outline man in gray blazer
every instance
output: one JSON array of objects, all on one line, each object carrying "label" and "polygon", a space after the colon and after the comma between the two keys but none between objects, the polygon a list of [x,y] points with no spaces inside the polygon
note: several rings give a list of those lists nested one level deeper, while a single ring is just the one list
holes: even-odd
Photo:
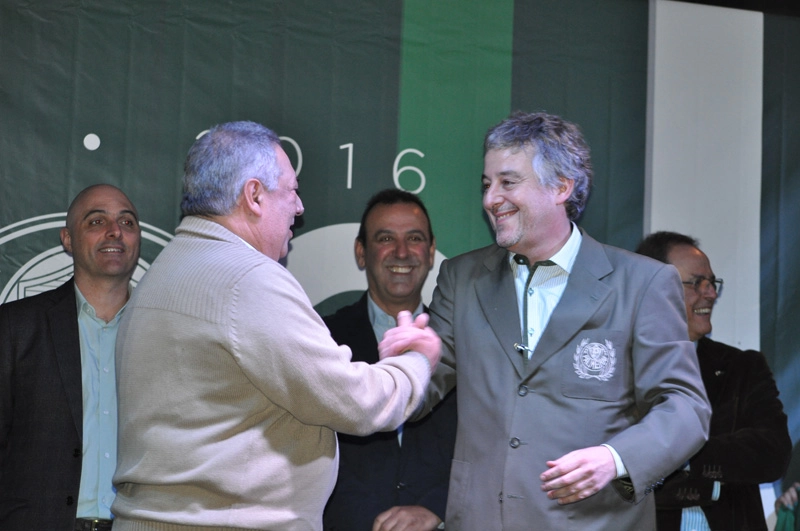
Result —
[{"label": "man in gray blazer", "polygon": [[488,131],[485,141],[485,164],[482,178],[483,206],[496,235],[496,244],[449,260],[442,264],[431,308],[431,324],[443,340],[442,360],[431,384],[426,407],[431,407],[457,383],[459,422],[445,525],[460,530],[655,530],[654,487],[702,446],[707,436],[710,412],[693,345],[688,339],[680,278],[673,267],[596,242],[574,224],[586,204],[592,175],[589,151],[577,126],[552,115],[516,113]]}]

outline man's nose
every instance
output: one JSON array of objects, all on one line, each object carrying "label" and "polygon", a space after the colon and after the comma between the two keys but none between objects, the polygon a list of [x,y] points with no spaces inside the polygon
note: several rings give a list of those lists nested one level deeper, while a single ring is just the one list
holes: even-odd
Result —
[{"label": "man's nose", "polygon": [[120,226],[118,222],[114,221],[110,221],[107,228],[107,235],[111,237],[119,237],[122,231]]},{"label": "man's nose", "polygon": [[395,255],[401,258],[407,256],[408,252],[408,246],[407,242],[403,239],[399,239],[396,243],[394,251]]},{"label": "man's nose", "polygon": [[716,300],[719,295],[715,285],[711,282],[707,282],[707,284],[704,289],[705,289],[704,296],[708,299],[712,300]]},{"label": "man's nose", "polygon": [[488,210],[492,210],[492,208],[500,204],[501,200],[499,198],[496,193],[496,188],[494,185],[490,185],[485,188],[483,193],[482,202],[484,209]]}]

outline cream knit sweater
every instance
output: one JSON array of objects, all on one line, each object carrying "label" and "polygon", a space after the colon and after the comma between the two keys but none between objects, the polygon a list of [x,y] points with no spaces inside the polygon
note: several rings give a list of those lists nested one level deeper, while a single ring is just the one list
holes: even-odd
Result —
[{"label": "cream knit sweater", "polygon": [[321,530],[321,513],[337,479],[338,455],[335,431],[360,435],[396,427],[417,407],[428,383],[430,369],[426,357],[414,352],[372,365],[351,362],[349,348],[337,346],[296,280],[283,266],[245,245],[237,236],[213,221],[188,216],[134,291],[120,326],[116,347],[119,415],[118,467],[113,481],[118,491],[112,510],[116,516],[114,530],[257,529],[280,530]]}]

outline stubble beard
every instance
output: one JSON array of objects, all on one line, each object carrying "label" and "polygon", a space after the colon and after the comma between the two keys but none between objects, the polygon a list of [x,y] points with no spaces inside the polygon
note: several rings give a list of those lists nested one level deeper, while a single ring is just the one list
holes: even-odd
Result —
[{"label": "stubble beard", "polygon": [[519,243],[521,239],[522,235],[520,230],[502,232],[495,229],[495,240],[497,245],[503,248],[507,249]]}]

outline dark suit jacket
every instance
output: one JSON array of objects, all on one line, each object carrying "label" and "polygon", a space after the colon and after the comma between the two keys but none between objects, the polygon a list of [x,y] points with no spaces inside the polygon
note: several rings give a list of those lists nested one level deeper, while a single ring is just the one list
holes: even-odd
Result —
[{"label": "dark suit jacket", "polygon": [[[365,437],[338,434],[340,457],[339,473],[337,483],[323,515],[324,529],[350,531],[371,530],[373,521],[378,514],[394,506],[403,505],[422,505],[444,520],[450,469],[457,422],[454,391],[430,415],[419,421],[406,423],[403,427],[402,447],[398,444],[397,431],[381,432]],[[377,342],[368,316],[367,297],[366,292],[359,301],[324,319],[337,343],[348,345],[353,353],[353,361],[378,362]]]},{"label": "dark suit jacket", "polygon": [[[787,422],[772,374],[762,354],[753,350],[744,351],[703,337],[698,343],[697,351],[703,379],[712,408],[709,440],[690,461],[690,472],[680,470],[669,477],[662,488],[656,491],[658,531],[679,530],[682,507],[701,506],[713,531],[746,531],[767,529],[758,484],[780,479],[788,466],[792,448]],[[711,501],[714,480],[722,483],[719,500]]]},{"label": "dark suit jacket", "polygon": [[75,523],[82,462],[82,429],[83,421],[80,346],[74,285],[72,279],[57,289],[0,306],[0,529],[7,531],[25,530],[72,531]]}]

